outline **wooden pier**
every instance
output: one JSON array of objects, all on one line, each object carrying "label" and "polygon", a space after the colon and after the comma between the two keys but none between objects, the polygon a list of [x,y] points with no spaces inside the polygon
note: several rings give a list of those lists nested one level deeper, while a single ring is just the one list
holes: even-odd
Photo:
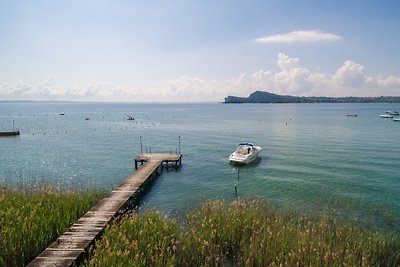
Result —
[{"label": "wooden pier", "polygon": [[15,136],[20,135],[20,131],[18,130],[16,131],[4,131],[0,132],[0,136]]},{"label": "wooden pier", "polygon": [[20,131],[19,130],[15,128],[15,122],[13,119],[12,123],[13,121],[13,130],[11,131],[0,131],[0,137],[5,136],[15,136],[20,135]]},{"label": "wooden pier", "polygon": [[[136,171],[129,176],[106,197],[98,203],[69,228],[54,242],[32,261],[27,265],[31,267],[42,266],[70,266],[77,264],[83,260],[87,251],[103,233],[104,229],[113,219],[122,214],[127,210],[133,208],[146,188],[149,183],[154,180],[161,171],[164,164],[174,163],[177,167],[181,164],[182,158],[182,154],[142,154],[135,159],[135,165]],[[138,162],[142,165],[138,169]]]}]

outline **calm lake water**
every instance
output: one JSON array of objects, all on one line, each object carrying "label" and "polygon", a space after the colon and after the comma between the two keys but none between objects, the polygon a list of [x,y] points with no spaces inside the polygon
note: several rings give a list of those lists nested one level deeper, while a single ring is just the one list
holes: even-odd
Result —
[{"label": "calm lake water", "polygon": [[[181,150],[183,154],[183,164],[179,171],[164,171],[141,202],[143,208],[156,208],[168,213],[178,213],[197,204],[204,199],[234,199],[236,183],[239,197],[256,197],[265,198],[276,205],[305,212],[333,211],[349,218],[358,220],[379,228],[400,231],[400,123],[379,118],[379,114],[387,110],[400,109],[400,104],[239,104],[235,105],[215,104],[128,104],[33,102],[0,102],[0,130],[12,129],[12,119],[21,131],[21,136],[0,138],[0,181],[32,186],[36,183],[48,183],[82,188],[93,187],[111,189],[125,179],[134,169],[134,157],[140,153],[139,135],[143,137],[143,150],[155,152],[175,152],[178,148],[178,136],[181,136]],[[228,164],[228,156],[241,141],[250,141],[264,148],[260,161],[250,166],[241,168],[239,182],[237,178],[237,167]],[[135,121],[126,121],[126,114],[135,117]],[[350,113],[356,113],[359,117],[346,117]]]}]

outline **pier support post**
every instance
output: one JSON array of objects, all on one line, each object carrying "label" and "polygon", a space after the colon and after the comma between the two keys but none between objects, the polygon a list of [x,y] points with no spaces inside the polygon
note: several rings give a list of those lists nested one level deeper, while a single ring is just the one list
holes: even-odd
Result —
[{"label": "pier support post", "polygon": [[178,142],[179,142],[178,146],[179,150],[178,148],[178,153],[181,154],[181,136],[178,137]]},{"label": "pier support post", "polygon": [[140,143],[141,151],[141,155],[143,155],[143,151],[142,140],[142,136],[140,136]]}]

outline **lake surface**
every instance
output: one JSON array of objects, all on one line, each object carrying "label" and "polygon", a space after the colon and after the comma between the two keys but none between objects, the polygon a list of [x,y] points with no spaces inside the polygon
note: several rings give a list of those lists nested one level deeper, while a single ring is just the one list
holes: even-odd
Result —
[{"label": "lake surface", "polygon": [[[379,118],[379,114],[387,110],[400,109],[400,104],[171,104],[129,104],[34,102],[0,102],[0,131],[11,130],[13,120],[21,132],[21,136],[0,138],[0,181],[33,186],[37,183],[48,183],[82,188],[93,187],[111,189],[125,179],[134,169],[134,157],[140,153],[139,136],[143,137],[143,150],[155,152],[174,152],[178,150],[178,136],[181,136],[181,151],[183,155],[183,166],[177,171],[164,171],[140,203],[143,208],[156,208],[168,213],[178,213],[197,204],[204,199],[234,199],[236,183],[239,197],[261,197],[279,206],[304,212],[329,211],[378,227],[400,232],[400,123]],[[264,148],[260,160],[251,166],[240,168],[239,181],[236,167],[228,164],[228,156],[241,141],[249,141]],[[135,121],[126,121],[127,114],[135,117]],[[356,113],[359,117],[346,117],[350,113]]]}]

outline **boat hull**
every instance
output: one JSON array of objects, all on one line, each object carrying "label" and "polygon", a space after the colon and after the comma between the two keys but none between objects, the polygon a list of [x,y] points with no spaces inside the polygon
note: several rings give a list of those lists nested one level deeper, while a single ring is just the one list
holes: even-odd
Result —
[{"label": "boat hull", "polygon": [[382,118],[393,118],[393,115],[388,114],[384,114],[379,116]]}]

